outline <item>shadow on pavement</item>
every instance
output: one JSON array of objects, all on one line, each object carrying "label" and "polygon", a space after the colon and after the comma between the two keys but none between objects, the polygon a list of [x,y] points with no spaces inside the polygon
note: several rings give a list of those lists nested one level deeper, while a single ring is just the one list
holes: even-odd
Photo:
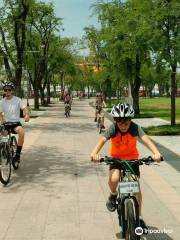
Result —
[{"label": "shadow on pavement", "polygon": [[[34,188],[35,189],[44,190],[48,192],[52,191],[52,189],[58,189],[59,186],[66,187],[65,184],[69,180],[76,180],[77,177],[82,178],[86,176],[92,176],[97,177],[96,169],[93,167],[91,162],[87,160],[87,163],[76,161],[76,157],[73,157],[73,152],[69,151],[64,152],[64,149],[53,147],[43,146],[38,147],[34,147],[30,150],[26,152],[26,154],[22,156],[23,158],[20,168],[16,171],[14,171],[11,177],[11,181],[9,185],[7,185],[5,189],[11,192],[15,192],[21,190]],[[82,154],[78,156],[82,159],[88,156]],[[103,169],[98,169],[98,173],[104,171]]]},{"label": "shadow on pavement", "polygon": [[36,129],[50,131],[53,135],[53,131],[56,132],[66,132],[77,133],[88,132],[93,130],[97,128],[96,127],[94,123],[92,121],[92,125],[91,123],[77,123],[69,122],[72,120],[68,118],[66,124],[65,122],[57,124],[47,123],[38,124],[30,125],[27,128],[28,132],[30,128],[30,130]]}]

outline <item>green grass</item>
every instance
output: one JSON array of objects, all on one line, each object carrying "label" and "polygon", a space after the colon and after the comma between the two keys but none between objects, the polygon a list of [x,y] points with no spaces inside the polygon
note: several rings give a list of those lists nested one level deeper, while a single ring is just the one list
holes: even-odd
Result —
[{"label": "green grass", "polygon": [[[140,112],[141,110],[140,116],[141,118],[148,117],[156,117],[164,119],[170,121],[171,111],[171,103],[170,98],[164,97],[161,97],[157,98],[140,98]],[[180,123],[180,98],[176,98],[176,119],[177,123]]]},{"label": "green grass", "polygon": [[[140,111],[140,115],[137,115],[134,117],[139,118],[150,118],[155,117],[170,121],[171,111],[171,102],[170,98],[164,97],[158,97],[156,98],[141,98],[139,99]],[[176,100],[176,122],[179,123],[180,123],[180,97],[177,97]],[[113,105],[118,103],[118,101],[114,99],[112,99],[111,104],[107,103],[107,108],[111,108],[112,106]],[[111,109],[108,109],[108,113],[110,110]]]},{"label": "green grass", "polygon": [[180,124],[178,124],[175,126],[166,125],[154,127],[143,128],[145,132],[149,135],[155,135],[153,136],[158,135],[164,136],[167,135],[180,135]]}]

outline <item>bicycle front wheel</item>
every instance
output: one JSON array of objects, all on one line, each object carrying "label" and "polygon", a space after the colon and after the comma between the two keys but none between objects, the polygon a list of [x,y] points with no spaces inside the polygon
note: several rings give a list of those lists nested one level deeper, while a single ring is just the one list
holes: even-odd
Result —
[{"label": "bicycle front wheel", "polygon": [[0,146],[0,180],[2,184],[7,185],[9,183],[11,175],[11,162],[8,152],[7,154],[6,144],[5,146],[4,144]]},{"label": "bicycle front wheel", "polygon": [[14,161],[14,157],[16,153],[17,147],[17,141],[15,136],[13,136],[11,137],[10,148],[12,160],[12,164],[15,171],[16,170],[19,168],[19,161]]},{"label": "bicycle front wheel", "polygon": [[127,240],[136,240],[137,238],[137,236],[135,232],[136,224],[135,214],[133,202],[131,200],[127,201],[126,206],[126,210],[127,216],[126,214],[127,226],[125,238]]}]

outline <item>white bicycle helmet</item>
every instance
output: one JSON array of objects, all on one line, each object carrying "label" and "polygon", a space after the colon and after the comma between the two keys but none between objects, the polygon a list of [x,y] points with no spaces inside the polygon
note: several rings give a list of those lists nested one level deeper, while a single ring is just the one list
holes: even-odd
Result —
[{"label": "white bicycle helmet", "polygon": [[117,105],[113,106],[112,110],[111,111],[111,115],[115,118],[133,118],[134,116],[134,110],[132,106],[133,105],[131,105],[127,103],[120,103]]},{"label": "white bicycle helmet", "polygon": [[10,82],[7,82],[3,83],[3,89],[6,87],[10,87],[11,89],[15,89],[15,87],[14,83]]}]

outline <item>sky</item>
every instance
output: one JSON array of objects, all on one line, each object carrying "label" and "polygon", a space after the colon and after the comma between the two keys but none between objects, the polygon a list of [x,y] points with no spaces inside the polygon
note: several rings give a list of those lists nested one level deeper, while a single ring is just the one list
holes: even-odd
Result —
[{"label": "sky", "polygon": [[98,22],[97,17],[93,16],[94,17],[90,17],[92,13],[92,9],[89,9],[91,5],[97,2],[96,0],[42,0],[47,3],[52,2],[55,8],[56,17],[57,16],[63,18],[63,23],[64,31],[61,33],[62,37],[74,37],[81,38],[84,33],[82,29],[86,26],[93,25],[97,27],[98,27]]}]

